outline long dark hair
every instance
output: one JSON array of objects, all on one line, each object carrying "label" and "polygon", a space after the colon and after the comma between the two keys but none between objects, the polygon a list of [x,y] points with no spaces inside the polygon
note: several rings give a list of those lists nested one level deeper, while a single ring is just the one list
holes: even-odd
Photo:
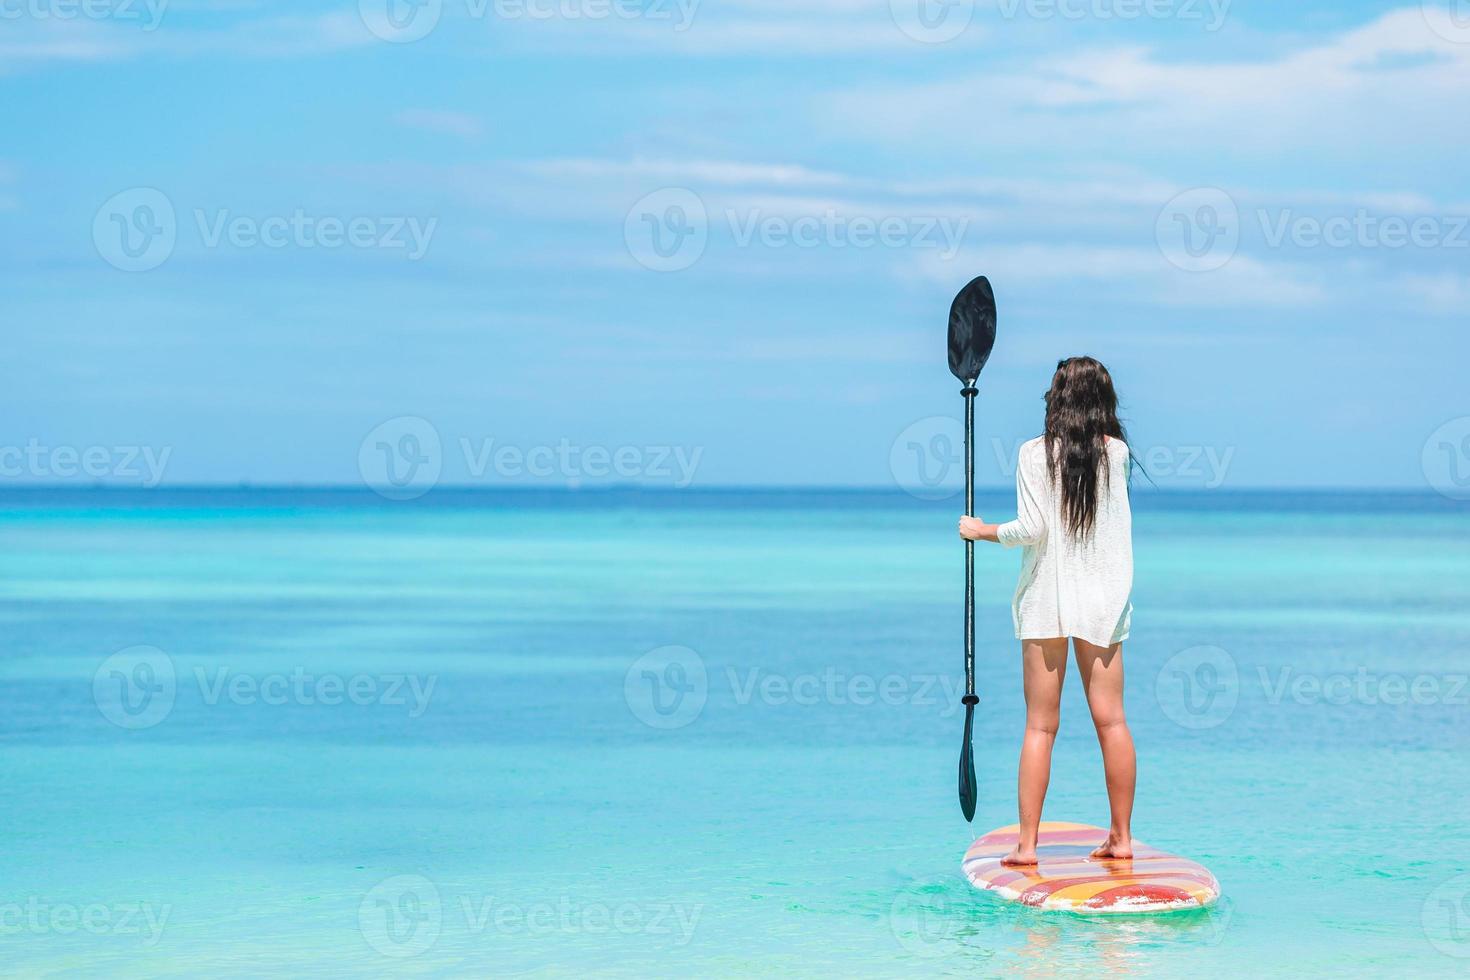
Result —
[{"label": "long dark hair", "polygon": [[1060,488],[1061,514],[1067,530],[1078,537],[1088,536],[1094,525],[1101,488],[1107,485],[1109,470],[1106,442],[1109,436],[1126,444],[1126,433],[1117,416],[1117,397],[1109,372],[1100,362],[1089,356],[1066,358],[1059,362],[1046,397],[1045,446],[1052,485]]}]

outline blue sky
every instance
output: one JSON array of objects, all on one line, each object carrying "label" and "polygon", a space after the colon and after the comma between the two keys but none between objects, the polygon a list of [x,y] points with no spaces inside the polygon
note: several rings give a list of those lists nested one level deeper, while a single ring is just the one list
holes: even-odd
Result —
[{"label": "blue sky", "polygon": [[[1470,349],[1470,194],[1464,182],[1470,10],[1435,5],[1247,0],[936,0],[921,19],[916,0],[441,0],[385,18],[386,1],[103,0],[86,15],[68,0],[3,0],[0,4],[0,317],[6,482],[139,481],[124,455],[154,456],[164,482],[358,483],[378,447],[411,454],[436,437],[434,477],[449,483],[903,484],[906,446],[932,447],[961,403],[942,354],[948,300],[975,273],[990,275],[1000,303],[1000,342],[982,383],[980,479],[1006,483],[1011,446],[1039,430],[1042,393],[1058,356],[1092,352],[1114,369],[1137,449],[1166,486],[1430,486],[1428,458],[1470,432],[1464,368]],[[95,453],[90,477],[55,452]]]}]

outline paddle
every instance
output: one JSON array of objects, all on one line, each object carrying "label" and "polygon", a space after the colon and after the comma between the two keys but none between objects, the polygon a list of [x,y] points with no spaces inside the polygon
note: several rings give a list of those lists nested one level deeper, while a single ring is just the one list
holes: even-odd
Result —
[{"label": "paddle", "polygon": [[[966,403],[965,438],[965,514],[974,515],[974,401],[977,394],[976,382],[990,355],[994,344],[997,318],[993,292],[987,277],[981,276],[974,279],[961,290],[952,303],[948,331],[948,355],[950,371],[963,383],[962,393]],[[966,709],[963,740],[959,765],[959,794],[962,811],[967,821],[973,820],[977,801],[977,789],[972,744],[974,709],[978,703],[974,681],[974,542],[965,541],[964,649],[967,692],[963,700]]]}]

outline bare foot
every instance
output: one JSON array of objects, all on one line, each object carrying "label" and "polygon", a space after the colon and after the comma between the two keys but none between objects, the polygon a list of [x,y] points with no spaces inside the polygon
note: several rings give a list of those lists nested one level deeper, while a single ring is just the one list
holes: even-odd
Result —
[{"label": "bare foot", "polygon": [[1007,855],[1001,859],[1001,864],[1005,866],[1033,866],[1037,864],[1035,847],[1024,849],[1019,845]]},{"label": "bare foot", "polygon": [[1090,856],[1094,858],[1123,859],[1131,859],[1133,855],[1131,836],[1125,837],[1118,835],[1110,835],[1105,842],[1093,851]]}]

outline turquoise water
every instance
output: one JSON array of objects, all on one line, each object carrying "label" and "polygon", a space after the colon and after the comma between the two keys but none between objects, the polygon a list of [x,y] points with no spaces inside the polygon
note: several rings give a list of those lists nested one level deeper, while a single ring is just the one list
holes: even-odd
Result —
[{"label": "turquoise water", "polygon": [[[4,614],[0,930],[7,970],[26,975],[247,975],[309,969],[334,975],[1057,975],[1462,975],[1470,968],[1470,514],[1436,498],[1384,495],[1136,494],[1137,614],[1127,653],[1129,711],[1141,758],[1136,837],[1206,863],[1227,895],[1213,912],[1095,921],[999,905],[964,882],[958,861],[976,833],[1014,820],[1014,765],[1022,717],[1008,607],[1018,556],[980,551],[976,759],[983,791],[973,828],[956,806],[961,549],[952,536],[955,505],[880,493],[436,494],[410,505],[337,492],[9,492],[0,498],[0,614]],[[1047,817],[1105,823],[1106,805],[1096,748],[1075,677],[1069,680]],[[1004,516],[1008,494],[992,494],[976,509]]]}]

